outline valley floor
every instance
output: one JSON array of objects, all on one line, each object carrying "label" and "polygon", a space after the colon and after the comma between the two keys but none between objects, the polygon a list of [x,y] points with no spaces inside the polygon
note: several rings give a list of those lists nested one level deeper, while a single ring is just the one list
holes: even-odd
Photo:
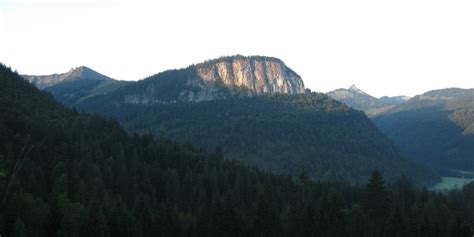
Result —
[{"label": "valley floor", "polygon": [[437,183],[430,188],[430,190],[435,191],[449,191],[455,189],[461,189],[466,185],[474,181],[474,171],[468,171],[458,170],[456,171],[459,175],[455,177],[451,176],[443,176],[441,182]]}]

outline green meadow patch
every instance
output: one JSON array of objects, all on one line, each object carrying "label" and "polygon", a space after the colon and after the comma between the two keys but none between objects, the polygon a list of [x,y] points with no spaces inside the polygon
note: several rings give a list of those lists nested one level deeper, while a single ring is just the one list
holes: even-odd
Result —
[{"label": "green meadow patch", "polygon": [[454,189],[460,189],[465,185],[473,181],[474,181],[474,179],[470,178],[466,178],[448,177],[442,177],[442,181],[436,184],[432,187],[430,189],[434,191],[446,191]]}]

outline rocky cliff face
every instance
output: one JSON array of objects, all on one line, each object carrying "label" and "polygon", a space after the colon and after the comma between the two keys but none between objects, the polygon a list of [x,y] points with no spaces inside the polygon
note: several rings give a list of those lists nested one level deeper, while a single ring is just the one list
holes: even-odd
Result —
[{"label": "rocky cliff face", "polygon": [[180,102],[198,102],[226,98],[230,96],[252,96],[264,94],[274,94],[278,93],[287,94],[295,94],[304,93],[305,89],[304,84],[300,76],[290,69],[279,59],[268,57],[254,56],[250,57],[238,56],[231,56],[212,60],[182,69],[165,71],[140,81],[130,86],[129,90],[124,92],[124,101],[128,104],[166,104]]},{"label": "rocky cliff face", "polygon": [[279,59],[267,57],[251,57],[235,56],[233,57],[227,57],[209,61],[196,66],[197,74],[201,80],[212,82],[221,82],[227,87],[247,89],[251,94],[258,95],[266,93],[275,93],[294,94],[303,93],[305,88],[302,80],[300,76],[290,69]]},{"label": "rocky cliff face", "polygon": [[48,75],[34,76],[36,75],[23,75],[21,76],[33,84],[40,89],[44,89],[48,87],[62,83],[67,81],[80,80],[112,80],[112,79],[84,66],[73,68],[69,71],[65,73]]}]

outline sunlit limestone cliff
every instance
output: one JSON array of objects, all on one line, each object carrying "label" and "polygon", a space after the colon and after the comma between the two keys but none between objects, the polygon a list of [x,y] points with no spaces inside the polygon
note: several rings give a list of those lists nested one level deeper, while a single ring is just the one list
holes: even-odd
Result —
[{"label": "sunlit limestone cliff", "polygon": [[123,96],[126,104],[164,104],[187,101],[192,102],[206,101],[238,95],[241,96],[252,96],[264,94],[297,94],[304,93],[305,88],[302,80],[300,76],[288,67],[280,60],[275,58],[256,56],[246,57],[238,55],[239,56],[223,57],[187,67],[183,69],[166,71],[155,75],[138,82],[136,86],[136,94],[133,90]]},{"label": "sunlit limestone cliff", "polygon": [[250,57],[237,56],[233,57],[221,58],[197,65],[196,68],[199,78],[205,81],[216,82],[223,82],[224,85],[231,87],[239,87],[247,89],[253,94],[274,93],[296,94],[304,92],[304,85],[300,76],[290,69],[279,59],[267,57]]}]

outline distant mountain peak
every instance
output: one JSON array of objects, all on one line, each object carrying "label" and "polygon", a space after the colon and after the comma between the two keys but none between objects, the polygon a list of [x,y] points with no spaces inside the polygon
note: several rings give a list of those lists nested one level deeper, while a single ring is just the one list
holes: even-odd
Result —
[{"label": "distant mountain peak", "polygon": [[75,67],[71,68],[68,72],[59,74],[43,75],[35,76],[37,75],[22,75],[23,78],[34,84],[40,89],[42,89],[58,84],[68,81],[79,80],[113,80],[113,79],[91,69],[85,66]]},{"label": "distant mountain peak", "polygon": [[327,93],[327,95],[355,109],[367,112],[371,109],[375,108],[379,108],[385,106],[385,103],[376,98],[371,96],[358,88],[354,85],[352,85],[347,89],[341,88]]},{"label": "distant mountain peak", "polygon": [[70,70],[70,72],[75,71],[92,71],[96,72],[90,68],[86,66],[79,66],[77,67],[72,67]]},{"label": "distant mountain peak", "polygon": [[68,75],[66,74],[73,75],[79,79],[92,80],[110,80],[112,79],[92,69],[85,66],[78,66],[80,67],[71,68],[71,69],[68,73],[62,74],[64,75]]},{"label": "distant mountain peak", "polygon": [[326,94],[334,99],[346,104],[347,105],[356,109],[364,111],[367,115],[372,116],[380,113],[392,108],[393,107],[404,103],[410,99],[410,97],[404,96],[395,96],[391,97],[385,96],[378,98],[372,96],[363,91],[357,87],[353,84],[347,89],[342,88],[331,91]]},{"label": "distant mountain peak", "polygon": [[361,90],[354,85],[356,84],[352,84],[349,88],[349,90],[353,90],[358,91]]},{"label": "distant mountain peak", "polygon": [[443,89],[439,89],[428,91],[421,95],[423,97],[443,98],[444,99],[457,98],[468,97],[473,98],[473,95],[474,89],[470,89],[452,88],[447,88]]},{"label": "distant mountain peak", "polygon": [[358,93],[367,95],[368,94],[357,87],[356,88],[355,84],[354,84],[350,86],[348,90],[351,91]]}]

